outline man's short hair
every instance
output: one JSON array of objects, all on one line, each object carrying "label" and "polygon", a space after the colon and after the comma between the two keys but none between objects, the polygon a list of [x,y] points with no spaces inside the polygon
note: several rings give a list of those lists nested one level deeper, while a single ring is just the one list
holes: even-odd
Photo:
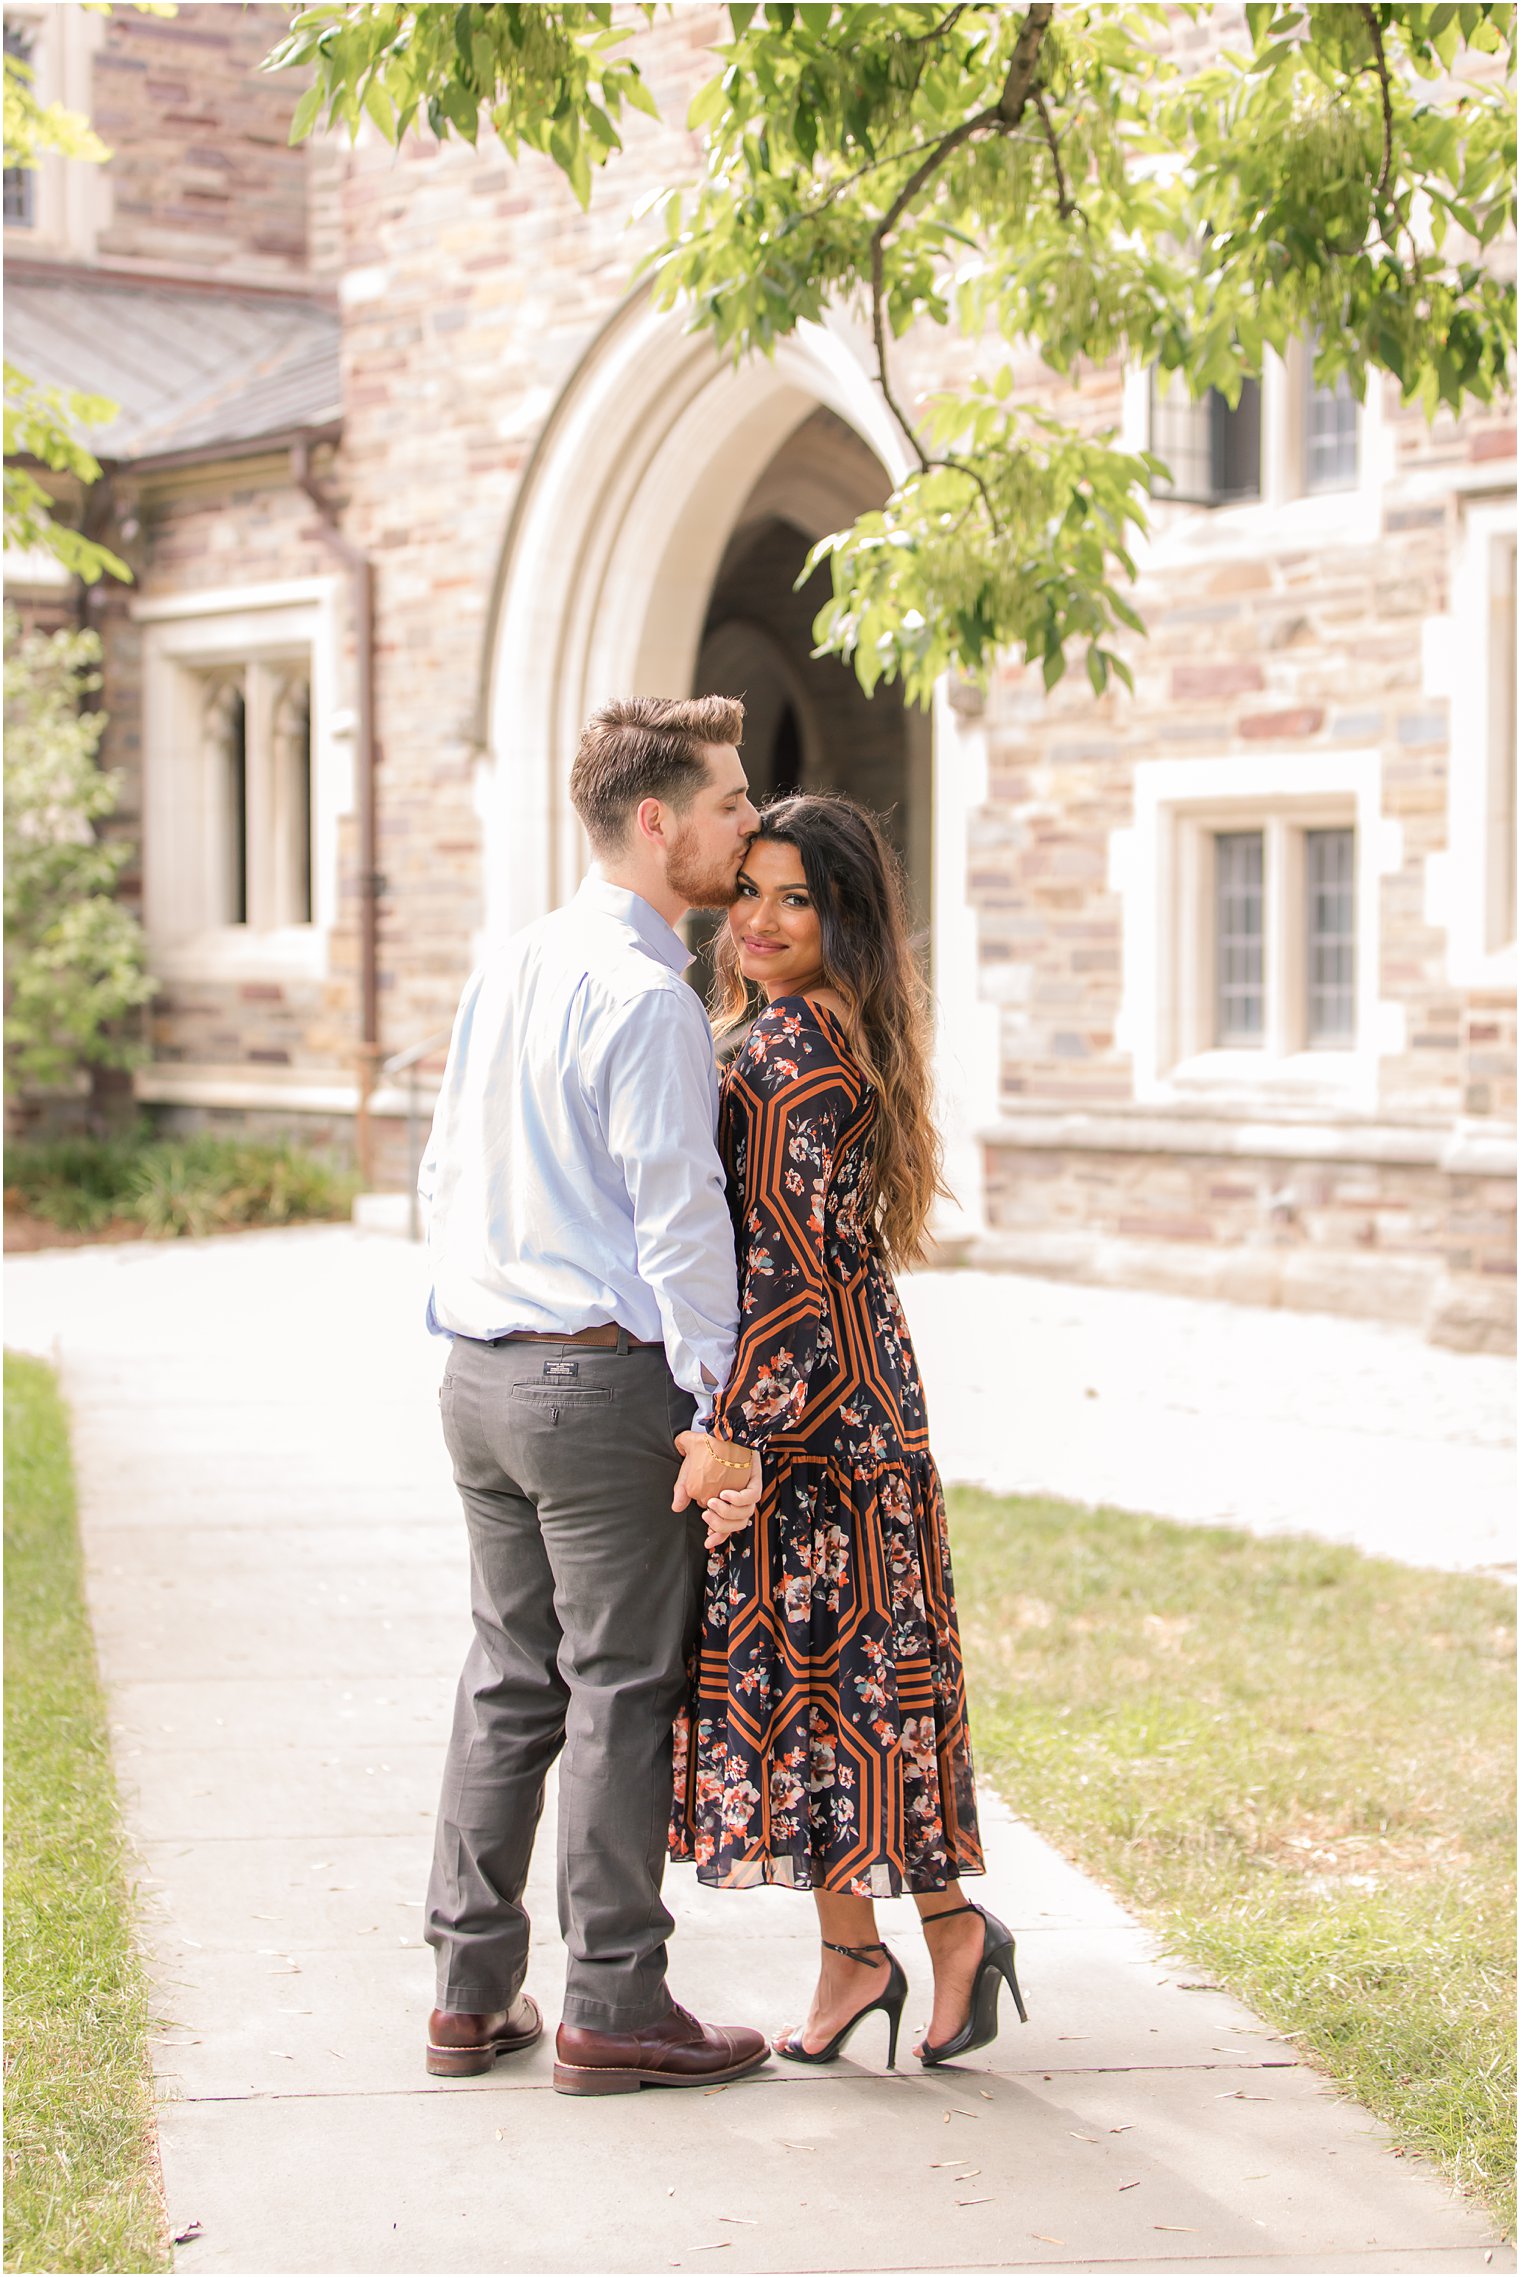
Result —
[{"label": "man's short hair", "polygon": [[571,772],[570,797],[596,853],[613,853],[623,848],[631,815],[642,801],[654,797],[683,812],[708,779],[706,747],[740,744],[745,706],[738,699],[712,695],[688,699],[626,698],[603,705],[586,723]]}]

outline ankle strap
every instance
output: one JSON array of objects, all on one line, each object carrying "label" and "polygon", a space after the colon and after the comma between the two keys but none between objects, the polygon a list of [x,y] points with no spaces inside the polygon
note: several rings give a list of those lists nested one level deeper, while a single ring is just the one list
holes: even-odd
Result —
[{"label": "ankle strap", "polygon": [[840,1945],[825,1939],[820,1941],[825,1950],[832,1951],[853,1959],[862,1960],[872,1954],[887,1952],[887,1947],[879,1942],[857,1946]]},{"label": "ankle strap", "polygon": [[964,1903],[930,1915],[920,1915],[921,1925],[926,1926],[932,1923],[967,1914],[979,1914],[982,1909],[971,1903]]}]

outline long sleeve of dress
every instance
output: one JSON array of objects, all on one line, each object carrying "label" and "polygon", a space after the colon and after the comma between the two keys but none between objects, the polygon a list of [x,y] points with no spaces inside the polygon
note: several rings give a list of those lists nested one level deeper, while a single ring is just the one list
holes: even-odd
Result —
[{"label": "long sleeve of dress", "polygon": [[840,1132],[850,1123],[860,1103],[860,1084],[821,1030],[774,1006],[756,1025],[729,1079],[724,1103],[725,1145],[733,1191],[741,1272],[739,1338],[734,1367],[714,1415],[714,1430],[762,1451],[774,1436],[798,1429],[816,1372],[833,1369],[825,1270],[826,1201]]}]

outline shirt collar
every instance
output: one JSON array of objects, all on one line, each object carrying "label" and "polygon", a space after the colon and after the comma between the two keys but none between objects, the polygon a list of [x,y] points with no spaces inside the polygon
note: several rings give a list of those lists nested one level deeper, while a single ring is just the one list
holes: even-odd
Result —
[{"label": "shirt collar", "polygon": [[577,897],[629,927],[644,946],[674,973],[682,974],[693,961],[693,953],[682,938],[645,899],[631,890],[611,884],[593,868],[579,886]]}]

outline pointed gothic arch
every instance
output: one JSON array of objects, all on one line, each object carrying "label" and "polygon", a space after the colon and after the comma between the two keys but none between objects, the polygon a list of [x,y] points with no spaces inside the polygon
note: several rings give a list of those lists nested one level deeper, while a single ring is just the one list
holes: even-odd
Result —
[{"label": "pointed gothic arch", "polygon": [[[597,704],[619,694],[685,694],[694,687],[710,596],[740,514],[783,445],[821,406],[854,431],[893,481],[905,470],[907,450],[854,341],[844,330],[809,324],[778,345],[775,355],[730,365],[641,290],[623,303],[590,346],[548,417],[525,474],[504,543],[488,620],[480,708],[485,940],[498,939],[569,898],[586,866],[587,850],[568,798],[568,776],[583,721]],[[996,1037],[976,1000],[975,938],[964,896],[967,811],[981,792],[978,744],[944,702],[934,708],[932,779],[932,957],[941,1012],[941,1077],[951,1154],[972,1227],[980,1223],[981,1157],[970,1124],[990,1120],[986,1097],[996,1091]]]}]

